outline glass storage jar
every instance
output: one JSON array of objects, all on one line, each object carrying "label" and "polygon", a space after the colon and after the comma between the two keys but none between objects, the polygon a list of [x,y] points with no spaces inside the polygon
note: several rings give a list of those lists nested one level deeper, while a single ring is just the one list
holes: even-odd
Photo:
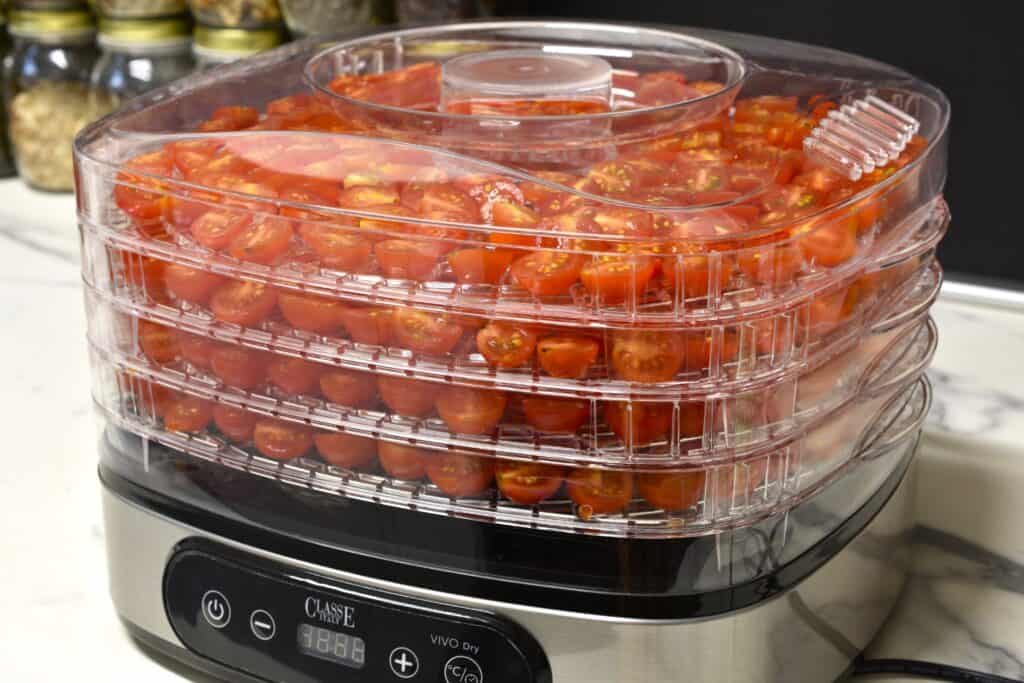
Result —
[{"label": "glass storage jar", "polygon": [[[16,172],[7,134],[7,116],[5,103],[0,98],[0,177],[8,177],[16,174]],[[4,3],[0,0],[0,59],[5,59],[10,52],[10,41],[6,25],[6,15]]]},{"label": "glass storage jar", "polygon": [[403,24],[420,24],[441,22],[442,21],[494,15],[494,0],[396,0],[396,12],[398,21]]},{"label": "glass storage jar", "polygon": [[393,11],[393,3],[389,0],[279,0],[286,25],[293,34],[304,36],[336,33],[343,30],[357,29],[391,21]]},{"label": "glass storage jar", "polygon": [[85,0],[13,0],[10,4],[12,11],[20,10],[41,11],[58,11],[80,9],[84,9],[85,5]]},{"label": "glass storage jar", "polygon": [[230,28],[262,28],[272,26],[281,21],[281,15],[277,0],[187,0],[194,16],[199,23],[210,26]]},{"label": "glass storage jar", "polygon": [[276,28],[252,30],[219,28],[197,25],[194,31],[192,47],[197,68],[204,69],[224,64],[268,50],[281,44],[285,40],[282,32]]},{"label": "glass storage jar", "polygon": [[190,50],[190,29],[188,21],[182,16],[163,19],[101,19],[98,38],[101,54],[92,72],[92,83],[98,106],[111,112],[125,100],[191,73],[194,66]]},{"label": "glass storage jar", "polygon": [[111,18],[151,18],[171,16],[187,12],[187,6],[185,0],[89,0],[90,7],[102,17]]},{"label": "glass storage jar", "polygon": [[100,110],[90,92],[89,79],[98,54],[94,42],[95,31],[92,18],[87,11],[50,11],[16,10],[10,13],[9,29],[13,40],[13,50],[5,61],[4,96],[9,118],[8,129],[19,175],[32,187],[52,191],[69,191],[73,189],[71,142],[79,130],[99,115]]}]

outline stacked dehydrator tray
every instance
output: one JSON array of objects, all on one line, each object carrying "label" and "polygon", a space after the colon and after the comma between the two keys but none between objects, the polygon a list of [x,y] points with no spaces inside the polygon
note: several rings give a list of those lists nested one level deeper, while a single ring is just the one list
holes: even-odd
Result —
[{"label": "stacked dehydrator tray", "polygon": [[[337,43],[304,42],[161,89],[87,129],[76,142],[78,201],[95,402],[104,428],[101,445],[115,603],[138,634],[224,676],[243,680],[331,680],[338,663],[295,647],[287,607],[279,607],[275,639],[260,639],[240,596],[231,627],[212,623],[201,581],[176,578],[193,557],[228,556],[246,577],[300,565],[325,582],[331,577],[500,616],[518,659],[484,646],[460,680],[677,680],[685,652],[692,680],[832,680],[877,627],[894,593],[879,564],[895,550],[907,503],[897,502],[930,398],[924,372],[937,342],[928,311],[941,283],[934,252],[950,218],[942,197],[948,103],[937,90],[891,67],[829,50],[731,34],[517,21],[416,29]],[[877,557],[818,591],[820,596],[866,600],[845,648],[780,616],[749,619],[753,606],[776,610],[877,522]],[[393,627],[362,639],[363,665],[342,661],[346,681],[400,680]],[[449,680],[456,667],[437,644],[407,636],[424,680]],[[783,633],[804,653],[784,654]]]}]

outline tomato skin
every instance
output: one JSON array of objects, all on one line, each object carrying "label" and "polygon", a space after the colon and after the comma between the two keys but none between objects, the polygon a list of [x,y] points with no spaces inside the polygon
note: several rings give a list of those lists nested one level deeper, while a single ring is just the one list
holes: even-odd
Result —
[{"label": "tomato skin", "polygon": [[738,265],[745,275],[754,283],[779,288],[784,287],[792,283],[803,267],[803,256],[800,250],[791,245],[766,245],[762,247],[745,248],[738,257]]},{"label": "tomato skin", "polygon": [[[712,349],[714,342],[713,337],[710,331],[687,333],[685,337],[686,358],[685,367],[687,371],[707,373],[712,370],[711,365]],[[725,364],[736,360],[739,353],[739,345],[738,334],[735,330],[729,329],[723,335],[718,360],[719,364]]]},{"label": "tomato skin", "polygon": [[320,380],[326,369],[324,366],[304,359],[285,356],[276,356],[267,365],[266,374],[270,383],[287,394],[294,395],[318,395],[320,390]]},{"label": "tomato skin", "polygon": [[231,441],[244,444],[252,441],[254,431],[257,420],[257,415],[242,408],[220,403],[213,408],[213,421],[217,428]]},{"label": "tomato skin", "polygon": [[165,274],[168,263],[164,261],[142,256],[129,252],[121,252],[121,259],[124,270],[124,275],[129,286],[141,288],[143,295],[157,302],[168,303],[170,298],[166,288]]},{"label": "tomato skin", "polygon": [[595,514],[612,514],[620,512],[629,504],[633,495],[633,475],[628,472],[605,470],[590,468],[577,468],[570,471],[566,478],[567,491],[570,497],[577,506],[577,514],[585,520]]},{"label": "tomato skin", "polygon": [[255,326],[270,315],[277,303],[277,292],[265,284],[242,280],[231,280],[214,291],[210,300],[210,307],[215,317],[223,321],[245,327]]},{"label": "tomato skin", "polygon": [[255,388],[264,384],[266,376],[266,368],[270,358],[265,352],[258,351],[231,344],[224,344],[213,350],[210,356],[210,362],[213,373],[227,385],[247,390]]},{"label": "tomato skin", "polygon": [[487,491],[494,479],[494,467],[492,459],[448,453],[430,454],[426,459],[426,473],[431,482],[447,495],[454,498],[477,496]]},{"label": "tomato skin", "polygon": [[323,431],[317,431],[313,438],[316,449],[322,459],[329,464],[336,467],[348,469],[355,469],[367,467],[373,463],[376,457],[377,448],[374,440],[349,434]]},{"label": "tomato skin", "polygon": [[610,402],[605,405],[604,412],[605,421],[613,432],[620,438],[627,447],[641,447],[667,438],[671,432],[673,413],[673,406],[666,403]]},{"label": "tomato skin", "polygon": [[486,284],[497,285],[518,255],[516,251],[507,249],[496,249],[475,248],[471,249],[463,249],[450,253],[447,257],[448,262],[454,272],[457,281],[466,284]]},{"label": "tomato skin", "polygon": [[143,319],[138,319],[138,343],[144,355],[155,363],[160,364],[172,363],[180,357],[180,348],[177,336],[172,328]]},{"label": "tomato skin", "polygon": [[382,467],[388,475],[396,479],[412,481],[421,479],[426,476],[426,461],[432,455],[423,449],[383,441],[377,441],[377,455]]},{"label": "tomato skin", "polygon": [[[676,290],[681,283],[684,299],[704,298],[709,295],[712,278],[711,271],[711,262],[707,254],[696,253],[692,254],[682,253],[667,255],[663,261],[663,276],[666,287],[671,290]],[[729,256],[723,255],[719,257],[718,274],[718,292],[727,291],[733,268],[733,261]]]},{"label": "tomato skin", "polygon": [[232,131],[247,128],[257,123],[260,115],[255,108],[234,105],[217,108],[212,112],[208,123],[218,125],[207,128],[199,127],[203,130]]},{"label": "tomato skin", "polygon": [[603,303],[609,305],[620,304],[630,300],[635,301],[642,296],[655,271],[656,259],[647,257],[595,256],[581,268],[580,279],[585,288]]},{"label": "tomato skin", "polygon": [[499,391],[456,386],[447,386],[441,388],[436,395],[435,405],[441,418],[453,432],[474,435],[491,433],[503,417],[507,401],[506,396]]},{"label": "tomato skin", "polygon": [[184,332],[178,332],[178,340],[182,358],[189,363],[197,368],[208,371],[212,368],[212,353],[220,344],[210,338]]},{"label": "tomato skin", "polygon": [[167,430],[191,433],[198,433],[204,431],[212,420],[213,414],[213,403],[207,400],[189,396],[185,396],[170,403],[166,408],[163,415],[164,425]]},{"label": "tomato skin", "polygon": [[379,241],[374,247],[374,253],[385,277],[397,279],[416,280],[426,280],[434,270],[437,264],[440,254],[437,246],[429,242],[399,239]]},{"label": "tomato skin", "polygon": [[654,507],[673,512],[686,510],[697,504],[703,496],[705,488],[706,473],[703,469],[693,471],[661,472],[647,472],[639,473],[636,478],[636,487],[641,496]]},{"label": "tomato skin", "polygon": [[478,332],[476,338],[478,351],[483,355],[490,365],[500,368],[508,369],[520,367],[528,362],[533,357],[536,346],[537,337],[534,332],[525,327],[501,322],[492,322]]},{"label": "tomato skin", "polygon": [[276,460],[287,461],[303,455],[313,447],[313,430],[307,426],[270,418],[259,418],[254,428],[253,439],[255,447],[262,455]]},{"label": "tomato skin", "polygon": [[372,252],[370,242],[352,231],[337,227],[321,225],[305,225],[300,228],[300,233],[304,242],[314,251],[323,267],[344,272],[360,273],[368,271]]},{"label": "tomato skin", "polygon": [[587,337],[563,335],[542,338],[537,345],[537,354],[539,363],[544,371],[552,377],[579,379],[587,375],[589,367],[594,364],[600,351],[600,344],[595,340]]},{"label": "tomato skin", "polygon": [[240,233],[251,225],[252,217],[241,211],[218,209],[209,209],[192,221],[189,229],[193,237],[201,246],[217,251],[225,250]]},{"label": "tomato skin", "polygon": [[617,331],[613,334],[611,348],[611,365],[616,377],[630,381],[645,383],[667,382],[673,380],[683,366],[685,358],[685,346],[681,333],[637,330]]},{"label": "tomato skin", "polygon": [[280,290],[277,294],[277,304],[283,316],[290,324],[299,329],[320,334],[329,333],[340,328],[341,323],[343,304],[338,301],[314,295]]},{"label": "tomato skin", "polygon": [[376,404],[376,384],[371,374],[357,371],[337,369],[333,369],[323,373],[319,380],[320,389],[327,399],[336,404],[353,408],[370,408]]},{"label": "tomato skin", "polygon": [[382,399],[389,409],[401,415],[412,417],[426,417],[434,410],[434,401],[435,385],[418,380],[382,375],[378,375],[377,380],[377,386]]},{"label": "tomato skin", "polygon": [[848,261],[855,256],[857,249],[857,228],[855,220],[841,219],[830,224],[813,227],[807,232],[799,237],[797,243],[801,252],[808,261],[826,268],[834,268]]},{"label": "tomato skin", "polygon": [[288,249],[294,233],[291,221],[277,217],[259,217],[235,235],[229,244],[228,251],[231,256],[241,261],[269,265],[275,263]]},{"label": "tomato skin", "polygon": [[[113,197],[117,206],[128,215],[143,233],[153,237],[159,236],[165,233],[160,221],[170,205],[170,198],[163,194],[163,188],[159,180],[134,175],[129,172],[133,170],[160,178],[170,177],[172,173],[172,155],[164,150],[158,150],[133,158],[124,165],[125,171],[118,174],[116,184],[113,190]],[[148,191],[140,188],[151,187],[154,191]],[[132,187],[127,184],[135,185],[140,187]]]},{"label": "tomato skin", "polygon": [[560,490],[565,480],[566,468],[552,465],[499,460],[494,468],[498,488],[505,497],[514,502],[523,505],[534,505],[552,497]]},{"label": "tomato skin", "polygon": [[588,401],[583,400],[537,397],[531,397],[522,399],[522,405],[527,423],[539,431],[557,433],[574,433],[586,422],[590,415],[590,405]]},{"label": "tomato skin", "polygon": [[536,296],[555,296],[567,293],[579,277],[585,261],[584,257],[563,252],[553,251],[540,251],[521,257],[513,262],[510,268],[512,276],[521,286]]},{"label": "tomato skin", "polygon": [[388,346],[393,340],[393,309],[382,307],[341,306],[340,317],[342,324],[354,342],[371,345]]},{"label": "tomato skin", "polygon": [[395,308],[392,317],[392,334],[398,345],[413,351],[436,355],[442,355],[451,352],[460,341],[464,333],[464,328],[447,316],[435,314],[409,308]]},{"label": "tomato skin", "polygon": [[207,271],[190,267],[176,263],[169,263],[163,272],[167,288],[173,295],[182,300],[199,305],[206,304],[214,290],[226,282],[224,277]]},{"label": "tomato skin", "polygon": [[424,192],[420,200],[418,209],[422,214],[433,213],[440,215],[451,216],[450,222],[478,223],[480,219],[479,205],[467,194],[452,184],[432,184]]}]

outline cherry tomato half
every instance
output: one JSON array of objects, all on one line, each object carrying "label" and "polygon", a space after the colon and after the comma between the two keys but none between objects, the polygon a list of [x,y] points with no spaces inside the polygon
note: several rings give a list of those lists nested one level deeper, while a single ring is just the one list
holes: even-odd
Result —
[{"label": "cherry tomato half", "polygon": [[310,395],[315,396],[319,394],[321,377],[326,370],[325,366],[304,359],[285,356],[275,356],[267,365],[266,374],[270,383],[287,394],[296,395]]},{"label": "cherry tomato half", "polygon": [[582,256],[556,251],[539,251],[519,258],[511,264],[511,274],[520,285],[537,296],[554,296],[567,293],[574,283],[578,280],[585,261]]},{"label": "cherry tomato half", "polygon": [[566,478],[567,489],[570,497],[577,505],[577,514],[584,519],[588,519],[595,514],[612,514],[620,512],[629,504],[633,495],[633,476],[628,472],[604,470],[593,468],[578,468],[571,471]]},{"label": "cherry tomato half", "polygon": [[636,475],[636,486],[641,496],[654,507],[670,511],[682,511],[690,508],[699,502],[704,494],[706,475],[704,470],[663,472],[643,472]]},{"label": "cherry tomato half", "polygon": [[374,252],[383,274],[389,278],[413,280],[426,280],[434,270],[441,255],[437,245],[431,242],[400,239],[389,239],[377,243],[374,248]]},{"label": "cherry tomato half", "polygon": [[506,369],[519,367],[525,364],[533,357],[537,339],[536,334],[532,331],[525,327],[501,322],[492,322],[478,332],[476,338],[477,347],[479,351],[492,366]]},{"label": "cherry tomato half", "polygon": [[623,442],[628,447],[641,447],[667,438],[671,432],[673,413],[673,406],[667,403],[619,402],[610,402],[605,405],[604,412],[605,420],[609,427]]},{"label": "cherry tomato half", "polygon": [[505,395],[499,391],[456,386],[447,386],[439,389],[436,394],[436,407],[441,418],[453,432],[476,435],[491,433],[503,416],[507,401]]},{"label": "cherry tomato half", "polygon": [[189,229],[194,238],[200,245],[209,249],[220,251],[226,249],[238,235],[250,225],[252,221],[251,216],[239,210],[209,209],[203,213],[190,224]]},{"label": "cherry tomato half", "polygon": [[370,408],[376,403],[376,383],[373,376],[369,373],[350,370],[332,369],[323,374],[319,381],[321,390],[327,399],[339,405],[355,408]]},{"label": "cherry tomato half", "polygon": [[368,240],[358,235],[351,229],[322,225],[303,225],[300,231],[303,241],[315,252],[322,267],[345,272],[359,273],[368,271],[371,258],[371,245]]},{"label": "cherry tomato half", "polygon": [[377,446],[374,440],[349,434],[323,431],[319,431],[314,434],[313,440],[317,451],[323,460],[332,466],[348,469],[364,468],[372,464],[376,456]]},{"label": "cherry tomato half", "polygon": [[597,359],[600,349],[600,344],[595,340],[587,337],[565,335],[548,337],[541,339],[537,346],[538,361],[545,372],[554,377],[579,379],[586,376],[588,369]]},{"label": "cherry tomato half", "polygon": [[182,358],[195,367],[204,370],[212,370],[212,353],[221,344],[207,337],[179,331],[178,338]]},{"label": "cherry tomato half", "polygon": [[646,383],[668,382],[672,380],[683,366],[686,348],[681,333],[635,330],[615,331],[612,338],[611,365],[616,376],[624,380]]},{"label": "cherry tomato half", "polygon": [[210,307],[215,317],[223,321],[246,327],[255,326],[269,316],[274,309],[277,301],[277,292],[265,284],[242,280],[232,280],[218,288],[211,296]]},{"label": "cherry tomato half", "polygon": [[203,305],[208,301],[214,290],[224,283],[226,279],[222,276],[204,270],[192,268],[178,263],[169,263],[163,272],[167,289],[175,296],[182,300],[199,305]]},{"label": "cherry tomato half", "polygon": [[218,403],[213,410],[213,421],[217,428],[231,441],[242,444],[251,442],[258,415],[242,408]]},{"label": "cherry tomato half", "polygon": [[343,306],[340,312],[340,317],[343,325],[351,338],[358,343],[383,346],[389,345],[393,339],[393,309],[382,307]]},{"label": "cherry tomato half", "polygon": [[266,368],[270,358],[265,352],[258,351],[231,344],[224,344],[214,349],[210,355],[210,362],[213,373],[227,385],[248,390],[260,386],[265,382],[266,374]]},{"label": "cherry tomato half", "polygon": [[377,386],[382,399],[389,409],[398,414],[411,417],[425,417],[433,411],[436,385],[418,380],[380,375],[377,378]]},{"label": "cherry tomato half", "polygon": [[455,251],[447,255],[447,260],[453,271],[457,282],[467,284],[488,284],[495,285],[500,284],[502,278],[509,267],[518,255],[516,251],[507,249],[496,249],[474,248]]},{"label": "cherry tomato half", "polygon": [[498,488],[505,497],[516,503],[524,505],[534,505],[554,496],[563,485],[567,468],[551,465],[500,460],[496,463],[495,472]]},{"label": "cherry tomato half", "polygon": [[418,480],[426,476],[426,460],[430,457],[430,453],[418,448],[382,441],[377,441],[377,454],[382,467],[389,476],[402,480]]},{"label": "cherry tomato half", "polygon": [[138,324],[138,342],[144,355],[155,363],[160,364],[172,363],[179,358],[180,348],[177,336],[172,328],[147,320],[139,319]]},{"label": "cherry tomato half", "polygon": [[655,272],[657,261],[652,257],[627,257],[615,255],[592,257],[580,271],[580,278],[585,288],[602,302],[609,305],[618,304],[628,301],[636,301],[642,296]]},{"label": "cherry tomato half", "polygon": [[588,420],[590,413],[590,405],[588,401],[572,399],[538,397],[531,397],[522,399],[522,405],[527,423],[539,431],[558,433],[574,433]]},{"label": "cherry tomato half", "polygon": [[448,453],[429,454],[426,459],[427,478],[443,492],[452,498],[476,496],[488,491],[494,479],[494,467],[492,459]]},{"label": "cherry tomato half", "polygon": [[299,329],[321,334],[331,332],[338,329],[341,325],[343,304],[339,301],[314,295],[280,290],[277,296],[277,304],[283,316],[290,324]]},{"label": "cherry tomato half", "polygon": [[198,433],[206,429],[213,417],[213,402],[195,397],[182,397],[170,403],[165,409],[163,416],[165,428],[171,431]]},{"label": "cherry tomato half", "polygon": [[408,308],[395,308],[392,317],[392,333],[398,345],[413,351],[436,355],[441,355],[451,352],[462,338],[464,332],[463,327],[447,316]]},{"label": "cherry tomato half", "polygon": [[265,456],[277,460],[290,460],[305,454],[313,445],[313,430],[307,426],[270,418],[259,418],[254,428],[253,439],[256,449]]},{"label": "cherry tomato half", "polygon": [[263,264],[273,264],[286,252],[291,242],[294,230],[291,221],[278,217],[259,217],[243,229],[231,240],[228,249],[231,256],[241,261]]}]

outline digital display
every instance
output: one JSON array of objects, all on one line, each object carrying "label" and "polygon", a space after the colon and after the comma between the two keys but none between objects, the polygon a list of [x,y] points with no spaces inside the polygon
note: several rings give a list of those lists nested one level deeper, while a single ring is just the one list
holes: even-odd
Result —
[{"label": "digital display", "polygon": [[366,657],[365,642],[362,638],[334,631],[306,623],[300,623],[297,634],[297,642],[300,652],[306,655],[336,663],[353,668],[360,669],[364,666]]}]

